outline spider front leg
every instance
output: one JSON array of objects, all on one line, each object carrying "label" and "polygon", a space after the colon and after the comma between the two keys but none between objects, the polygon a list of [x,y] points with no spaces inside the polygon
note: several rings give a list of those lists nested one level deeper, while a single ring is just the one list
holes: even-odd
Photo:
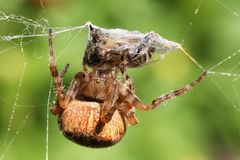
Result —
[{"label": "spider front leg", "polygon": [[49,29],[49,40],[48,38],[50,51],[49,63],[49,67],[53,78],[55,91],[56,91],[57,100],[56,105],[51,111],[54,114],[56,114],[62,109],[58,107],[64,107],[64,103],[65,91],[64,91],[62,83],[64,75],[67,71],[68,67],[69,69],[69,64],[67,64],[61,72],[59,75],[57,68],[55,64],[55,59],[53,47],[52,38],[52,31],[53,30]]},{"label": "spider front leg", "polygon": [[120,70],[123,76],[123,78],[125,81],[129,79],[129,75],[128,77],[126,69],[127,68],[124,64],[123,67],[120,68]]},{"label": "spider front leg", "polygon": [[207,73],[207,71],[204,71],[198,78],[190,83],[183,87],[168,93],[157,98],[152,101],[151,104],[147,105],[143,104],[138,98],[138,97],[135,96],[135,98],[132,103],[139,109],[145,111],[153,109],[157,106],[169,100],[173,99],[186,93],[192,89],[192,88],[198,84],[206,77]]},{"label": "spider front leg", "polygon": [[124,82],[125,81],[129,79],[129,75],[128,77],[127,72],[126,68],[127,70],[128,58],[127,57],[129,50],[124,50],[125,53],[122,57],[123,61],[120,67],[120,70],[122,74]]},{"label": "spider front leg", "polygon": [[113,115],[116,110],[116,108],[112,107],[109,111],[105,113],[102,111],[101,110],[100,118],[95,129],[95,133],[98,134],[102,131],[105,125],[106,124],[111,120]]},{"label": "spider front leg", "polygon": [[100,118],[97,125],[95,130],[96,134],[99,134],[101,132],[107,122],[108,123],[110,121],[113,115],[116,110],[115,106],[118,98],[118,90],[119,86],[118,83],[114,83],[112,78],[111,78],[106,81],[106,92],[105,99],[102,105],[100,114]]}]

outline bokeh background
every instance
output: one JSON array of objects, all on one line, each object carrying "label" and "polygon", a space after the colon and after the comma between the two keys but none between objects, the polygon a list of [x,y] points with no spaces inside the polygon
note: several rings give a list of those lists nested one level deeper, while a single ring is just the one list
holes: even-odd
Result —
[{"label": "bokeh background", "polygon": [[[39,0],[0,0],[0,34],[1,38],[0,45],[0,159],[13,160],[33,159],[38,160],[46,159],[46,143],[48,134],[48,160],[76,159],[89,160],[99,159],[132,160],[148,159],[155,160],[240,160],[240,79],[232,76],[211,75],[190,92],[149,112],[137,112],[140,123],[134,127],[130,126],[123,140],[118,144],[109,148],[93,149],[80,146],[69,141],[60,134],[57,124],[57,117],[50,114],[48,119],[48,96],[51,78],[48,66],[48,47],[47,36],[25,38],[8,41],[2,38],[6,35],[17,35],[21,34],[30,35],[44,33],[48,30],[43,27],[48,25],[58,31],[82,25],[89,21],[96,25],[108,28],[122,28],[144,32],[154,31],[166,38],[181,43],[184,38],[184,47],[204,68],[209,68],[230,55],[240,49],[240,18],[239,14],[240,8],[240,0],[213,0],[209,1],[181,0],[123,0],[119,1],[101,0],[42,0],[42,4]],[[162,60],[141,68],[129,69],[128,74],[135,80],[136,93],[144,102],[149,103],[155,97],[186,84],[200,75],[201,70],[180,51],[175,51],[168,55]],[[56,35],[53,40],[55,53],[58,58],[57,63],[59,68],[63,67],[66,63],[70,63],[70,68],[65,79],[66,87],[76,72],[82,70],[81,61],[86,45],[87,29],[71,31]],[[236,55],[218,67],[214,71],[240,74],[240,56]],[[9,18],[4,17],[4,13],[8,15],[20,15],[32,19],[43,26],[34,27],[21,17]],[[9,122],[14,108],[15,108],[9,132]],[[49,103],[53,104],[54,96],[52,92]],[[48,132],[46,125],[49,121]]]}]

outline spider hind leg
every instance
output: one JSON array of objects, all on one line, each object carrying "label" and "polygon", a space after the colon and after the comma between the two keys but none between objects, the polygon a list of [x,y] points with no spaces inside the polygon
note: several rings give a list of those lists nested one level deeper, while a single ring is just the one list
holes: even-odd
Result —
[{"label": "spider hind leg", "polygon": [[136,95],[133,102],[134,106],[136,106],[139,110],[146,111],[151,110],[160,105],[164,103],[169,100],[171,100],[188,92],[194,87],[202,81],[206,77],[207,73],[207,71],[204,71],[199,77],[183,87],[182,87],[178,89],[161,96],[155,99],[150,103],[152,104],[147,105],[141,102],[139,98]]}]

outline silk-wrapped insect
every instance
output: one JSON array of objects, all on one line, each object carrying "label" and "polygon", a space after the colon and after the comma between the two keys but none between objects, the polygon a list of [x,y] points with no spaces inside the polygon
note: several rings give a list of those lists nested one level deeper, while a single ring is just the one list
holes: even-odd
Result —
[{"label": "silk-wrapped insect", "polygon": [[175,42],[165,39],[155,32],[151,32],[144,34],[137,31],[130,31],[122,29],[107,29],[103,28],[87,23],[86,25],[89,29],[89,35],[84,57],[83,60],[83,65],[86,71],[87,66],[99,71],[100,73],[109,72],[114,68],[120,69],[126,78],[126,68],[132,68],[139,67],[152,62],[159,58],[157,57],[164,57],[168,53],[177,49],[182,49],[181,45]]}]

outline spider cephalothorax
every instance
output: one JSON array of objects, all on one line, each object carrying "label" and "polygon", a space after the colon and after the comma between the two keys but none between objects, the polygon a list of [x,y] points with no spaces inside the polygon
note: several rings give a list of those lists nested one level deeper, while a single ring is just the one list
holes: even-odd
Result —
[{"label": "spider cephalothorax", "polygon": [[70,65],[67,64],[60,74],[55,65],[55,61],[52,43],[52,32],[50,29],[49,31],[50,61],[50,70],[54,81],[54,85],[56,93],[56,104],[51,110],[51,112],[59,117],[59,125],[62,132],[66,137],[74,142],[85,146],[94,147],[106,147],[115,144],[121,140],[126,131],[126,123],[133,125],[137,124],[138,121],[135,115],[135,108],[144,111],[150,110],[163,103],[187,92],[193,87],[203,80],[206,75],[206,71],[195,80],[183,87],[154,99],[151,104],[147,105],[141,102],[139,98],[135,94],[133,81],[129,79],[117,79],[118,72],[118,68],[114,67],[110,70],[101,74],[97,68],[93,69],[90,73],[80,72],[76,74],[67,90],[65,90],[62,83],[64,75]]}]

